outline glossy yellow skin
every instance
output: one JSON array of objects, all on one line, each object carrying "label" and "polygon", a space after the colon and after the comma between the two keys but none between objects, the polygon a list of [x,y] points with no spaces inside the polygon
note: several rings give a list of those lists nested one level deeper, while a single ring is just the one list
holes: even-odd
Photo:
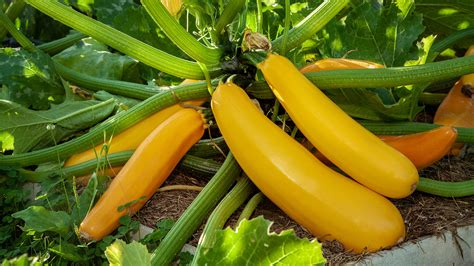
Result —
[{"label": "glossy yellow skin", "polygon": [[326,96],[315,86],[286,58],[275,54],[269,54],[266,60],[261,62],[258,66],[275,95],[299,129],[313,145],[338,167],[360,183],[382,195],[393,198],[402,198],[411,194],[415,189],[419,179],[417,170],[413,163],[398,151],[386,144],[355,121]]},{"label": "glossy yellow skin", "polygon": [[340,58],[329,58],[325,59],[322,59],[315,62],[307,65],[301,68],[300,72],[304,73],[309,72],[317,72],[327,70],[350,69],[365,69],[380,68],[384,68],[384,66],[380,64],[369,61],[363,60],[348,59]]},{"label": "glossy yellow skin", "polygon": [[352,180],[334,171],[319,161],[307,150],[264,116],[241,88],[230,82],[218,86],[212,97],[212,109],[219,128],[226,142],[242,169],[264,194],[292,218],[321,240],[330,239],[337,239],[350,251],[361,252],[366,248],[371,251],[392,246],[404,239],[405,231],[404,222],[397,208],[387,199]]},{"label": "glossy yellow skin", "polygon": [[[184,109],[183,107],[177,104],[164,109],[146,118],[134,125],[118,134],[113,136],[109,146],[108,154],[110,154],[122,151],[132,150],[136,149],[145,138],[159,125],[164,121],[177,112]],[[74,155],[67,160],[64,165],[65,167],[79,164],[83,162],[95,159],[99,156],[105,156],[100,154],[103,144],[96,145],[96,147]],[[205,101],[190,101],[185,104],[196,105],[200,105]],[[106,144],[108,141],[110,136],[107,136]]]},{"label": "glossy yellow skin", "polygon": [[[472,74],[463,75],[455,84],[439,106],[435,114],[434,119],[435,124],[445,125],[459,127],[474,128],[474,97],[469,97],[462,92],[464,86],[474,88],[474,73]],[[463,143],[455,143],[451,149],[450,154],[456,156],[460,156],[464,145]],[[464,56],[474,56],[474,45],[469,47]]]},{"label": "glossy yellow skin", "polygon": [[[201,114],[193,109],[183,109],[162,123],[141,143],[132,156],[113,180],[106,191],[81,223],[79,230],[80,235],[85,239],[98,241],[115,230],[119,224],[119,218],[128,213],[132,215],[140,209],[157,190],[170,174],[187,151],[204,135],[205,124]],[[117,208],[135,200],[139,200],[127,209],[119,212]]]},{"label": "glossy yellow skin", "polygon": [[177,15],[180,11],[182,7],[182,0],[161,0],[161,2],[172,16],[177,16]]},{"label": "glossy yellow skin", "polygon": [[[468,74],[461,77],[461,83],[464,85],[469,85],[472,87],[474,87],[474,73],[470,74]],[[474,45],[471,45],[467,51],[466,52],[464,56],[474,56]]]}]

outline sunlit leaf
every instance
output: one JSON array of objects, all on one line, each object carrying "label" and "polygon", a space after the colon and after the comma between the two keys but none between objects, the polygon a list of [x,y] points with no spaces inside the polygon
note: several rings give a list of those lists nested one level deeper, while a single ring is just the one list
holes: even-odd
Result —
[{"label": "sunlit leaf", "polygon": [[[470,0],[416,0],[415,3],[416,7],[416,11],[422,13],[424,18],[424,23],[427,27],[427,32],[437,35],[445,36],[460,30],[470,28],[474,28],[474,1]],[[472,37],[469,39],[464,40],[461,46],[470,46],[474,40]]]},{"label": "sunlit leaf", "polygon": [[48,232],[46,231],[55,232],[64,235],[68,234],[70,232],[72,221],[70,217],[66,212],[60,211],[52,211],[48,210],[41,206],[31,206],[26,209],[12,214],[14,218],[22,219],[25,223],[24,230],[32,230],[38,232]]},{"label": "sunlit leaf", "polygon": [[[408,60],[415,60],[418,56],[418,50],[416,43],[419,36],[424,30],[422,23],[422,16],[412,12],[414,0],[411,0],[399,6],[394,2],[387,6],[381,5],[372,1],[366,1],[352,10],[345,20],[333,21],[326,26],[321,35],[325,41],[320,50],[324,57],[343,57],[357,59],[369,60],[383,64],[388,67],[395,66],[402,66]],[[399,9],[401,6],[403,10]]]},{"label": "sunlit leaf", "polygon": [[128,244],[118,238],[114,243],[107,247],[105,254],[110,265],[113,266],[134,266],[139,265],[144,266],[151,265],[151,255],[148,251],[146,246],[138,242],[133,241],[132,243]]},{"label": "sunlit leaf", "polygon": [[279,234],[269,233],[271,222],[260,216],[249,221],[245,220],[241,222],[235,231],[229,228],[217,232],[214,246],[210,248],[202,248],[197,265],[273,265],[277,264],[282,265],[324,265],[325,260],[322,253],[321,244],[315,240],[301,239],[296,236],[292,230],[287,230],[283,231]]},{"label": "sunlit leaf", "polygon": [[78,42],[74,45],[54,56],[54,60],[70,68],[82,73],[92,76],[106,79],[123,80],[129,75],[127,72],[137,71],[137,62],[133,59],[127,56],[122,55],[109,52],[107,46],[91,38],[87,38]]},{"label": "sunlit leaf", "polygon": [[22,153],[33,149],[37,149],[53,145],[73,133],[90,127],[103,120],[113,113],[116,105],[114,100],[103,102],[93,100],[87,101],[69,102],[55,106],[52,109],[43,111],[35,111],[27,109],[20,105],[10,101],[0,100],[0,140],[2,143],[2,149],[9,149],[14,148],[14,153]]},{"label": "sunlit leaf", "polygon": [[22,105],[28,108],[39,109],[48,109],[51,103],[59,103],[63,101],[65,93],[65,89],[58,74],[54,71],[54,64],[49,56],[40,51],[34,52],[29,52],[22,50],[8,48],[0,49],[0,84],[3,85],[0,89],[0,98],[13,101]]}]

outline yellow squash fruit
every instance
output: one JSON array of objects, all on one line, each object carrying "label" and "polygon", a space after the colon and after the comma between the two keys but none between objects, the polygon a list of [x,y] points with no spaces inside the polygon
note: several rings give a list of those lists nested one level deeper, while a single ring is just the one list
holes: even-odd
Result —
[{"label": "yellow squash fruit", "polygon": [[218,126],[229,148],[244,171],[260,190],[273,202],[292,218],[321,240],[330,240],[335,239],[341,242],[345,248],[354,252],[374,251],[395,245],[404,239],[405,229],[403,220],[398,210],[389,200],[331,169],[319,161],[306,149],[263,115],[242,89],[232,83],[220,84],[212,96],[211,106]]},{"label": "yellow squash fruit", "polygon": [[367,187],[385,196],[393,198],[402,198],[411,194],[415,189],[419,180],[418,172],[413,163],[402,154],[382,141],[350,117],[312,83],[286,58],[275,54],[269,54],[267,58],[257,65],[275,95],[299,129],[313,145],[331,161],[348,175]]},{"label": "yellow squash fruit", "polygon": [[[114,231],[119,225],[119,218],[126,214],[132,215],[140,209],[156,191],[166,179],[189,149],[204,135],[205,123],[201,114],[193,109],[182,109],[155,128],[144,141],[140,144],[131,157],[111,183],[99,200],[87,215],[80,225],[79,232],[82,238],[97,241]],[[130,206],[119,211],[119,207],[131,203]]]}]

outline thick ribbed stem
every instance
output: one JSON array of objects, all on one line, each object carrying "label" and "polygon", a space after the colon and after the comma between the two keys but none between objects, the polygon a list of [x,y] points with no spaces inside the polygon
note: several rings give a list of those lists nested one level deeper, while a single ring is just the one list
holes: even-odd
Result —
[{"label": "thick ribbed stem", "polygon": [[[10,19],[8,20],[14,21],[20,14],[23,11],[25,4],[24,0],[14,0],[9,6],[5,12],[6,16]],[[0,25],[0,41],[1,41],[5,38],[7,33],[7,29],[5,27],[1,27]]]},{"label": "thick ribbed stem", "polygon": [[177,46],[184,52],[192,58],[197,61],[205,64],[214,65],[218,64],[222,55],[222,50],[217,48],[211,48],[204,45],[198,41],[179,24],[178,20],[173,17],[167,10],[160,0],[140,0],[148,13],[173,43]]},{"label": "thick ribbed stem", "polygon": [[[326,0],[312,12],[304,19],[290,30],[288,34],[288,42],[286,48],[288,51],[298,46],[311,37],[321,29],[334,17],[351,1],[349,0]],[[278,53],[282,52],[283,35],[272,42],[273,50]]]},{"label": "thick ribbed stem", "polygon": [[[188,61],[171,55],[164,52],[140,41],[109,26],[75,11],[71,8],[64,5],[55,0],[25,0],[35,8],[66,25],[71,27],[105,44],[146,64],[159,70],[175,76],[194,79],[203,79],[204,76],[199,65],[195,62]],[[211,73],[216,74],[218,71],[218,66],[207,66]]]},{"label": "thick ribbed stem", "polygon": [[230,187],[234,182],[240,172],[240,168],[231,153],[229,153],[223,165],[191,204],[181,216],[165,237],[157,248],[153,253],[152,261],[152,265],[170,265],[178,253],[191,236],[208,216],[218,203],[221,198],[225,195]]},{"label": "thick ribbed stem", "polygon": [[242,177],[234,187],[222,200],[210,215],[201,235],[195,254],[195,256],[192,265],[198,265],[199,257],[203,249],[212,247],[214,244],[217,230],[222,229],[229,218],[247,199],[255,189],[255,187],[251,181],[246,177]]}]

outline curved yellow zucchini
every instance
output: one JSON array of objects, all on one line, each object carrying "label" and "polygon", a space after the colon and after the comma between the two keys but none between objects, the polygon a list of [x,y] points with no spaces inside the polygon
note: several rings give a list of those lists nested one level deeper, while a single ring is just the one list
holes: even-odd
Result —
[{"label": "curved yellow zucchini", "polygon": [[384,66],[380,64],[365,60],[348,59],[340,58],[325,58],[327,59],[322,59],[306,65],[300,69],[300,72],[305,73],[312,72],[316,72],[328,70],[351,69],[361,69],[384,68]]},{"label": "curved yellow zucchini", "polygon": [[227,144],[244,171],[263,193],[293,219],[303,226],[320,239],[337,239],[348,249],[354,252],[371,251],[389,247],[403,240],[405,233],[404,222],[398,210],[389,200],[329,168],[319,161],[307,150],[264,116],[241,88],[231,83],[218,85],[212,97],[212,109],[219,128]]},{"label": "curved yellow zucchini", "polygon": [[[140,209],[156,191],[166,179],[184,155],[202,136],[205,128],[205,124],[201,114],[193,109],[182,109],[159,125],[138,147],[131,157],[111,183],[106,191],[81,223],[79,230],[80,235],[85,239],[98,241],[116,229],[119,224],[119,218],[127,213],[132,215]],[[118,211],[119,207],[136,200],[136,202],[124,210]]]},{"label": "curved yellow zucchini", "polygon": [[402,198],[411,194],[415,189],[419,179],[417,170],[413,163],[399,152],[382,141],[359,124],[342,110],[314,85],[286,58],[275,54],[269,54],[266,60],[258,64],[258,68],[262,71],[265,78],[275,95],[299,129],[315,147],[344,172],[365,186],[385,196],[393,198]]}]

